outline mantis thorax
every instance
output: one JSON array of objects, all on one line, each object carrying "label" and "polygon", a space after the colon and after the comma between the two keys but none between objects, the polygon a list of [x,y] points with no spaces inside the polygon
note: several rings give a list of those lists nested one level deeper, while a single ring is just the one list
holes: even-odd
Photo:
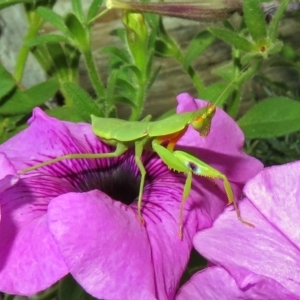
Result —
[{"label": "mantis thorax", "polygon": [[210,103],[209,103],[206,108],[206,112],[200,111],[202,110],[195,112],[195,113],[191,122],[192,127],[203,137],[206,137],[209,133],[211,125],[211,122],[216,110],[216,106],[214,104]]}]

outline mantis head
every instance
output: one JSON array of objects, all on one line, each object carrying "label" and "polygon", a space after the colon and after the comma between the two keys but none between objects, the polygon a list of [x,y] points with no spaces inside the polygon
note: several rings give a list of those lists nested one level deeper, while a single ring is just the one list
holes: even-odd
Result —
[{"label": "mantis head", "polygon": [[216,110],[216,106],[214,104],[210,103],[205,107],[205,111],[203,114],[203,109],[201,109],[194,114],[192,119],[191,124],[194,129],[199,132],[199,133],[202,137],[206,137],[209,134],[211,126],[211,121],[214,115]]}]

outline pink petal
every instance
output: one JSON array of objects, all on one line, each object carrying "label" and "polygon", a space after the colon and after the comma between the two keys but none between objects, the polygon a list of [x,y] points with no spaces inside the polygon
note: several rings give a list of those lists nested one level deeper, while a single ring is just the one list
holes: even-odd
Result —
[{"label": "pink petal", "polygon": [[212,228],[198,232],[194,239],[195,248],[205,257],[214,264],[223,266],[235,279],[238,285],[242,287],[246,278],[253,273],[271,278],[279,283],[291,293],[300,296],[300,271],[299,248],[293,244],[287,236],[262,216],[252,204],[245,198],[240,205],[242,217],[256,226],[253,228],[243,224],[236,218],[235,212],[228,209],[217,219]]},{"label": "pink petal", "polygon": [[108,299],[155,299],[155,277],[152,267],[152,257],[146,230],[140,223],[135,213],[129,208],[119,202],[114,201],[100,191],[95,190],[87,193],[69,193],[52,200],[49,206],[49,227],[72,275],[84,289],[94,297]]},{"label": "pink petal", "polygon": [[7,157],[4,153],[0,153],[0,193],[16,183],[19,179],[19,177],[14,167],[11,162],[7,159]]},{"label": "pink petal", "polygon": [[215,300],[219,299],[226,300],[244,299],[259,300],[273,300],[277,299],[294,300],[300,299],[290,294],[278,283],[269,278],[252,274],[248,276],[243,285],[239,287],[235,281],[225,269],[221,267],[210,267],[200,272],[196,273],[180,290],[175,300],[188,300],[192,299]]},{"label": "pink petal", "polygon": [[266,168],[247,184],[244,189],[245,193],[250,200],[264,216],[277,230],[282,232],[287,238],[299,248],[300,248],[300,231],[295,229],[299,227],[300,217],[300,161],[279,166],[275,166],[268,168]]},{"label": "pink petal", "polygon": [[[29,122],[30,126],[0,146],[0,152],[5,152],[6,154],[18,170],[38,162],[63,155],[67,153],[90,152],[89,144],[97,145],[100,141],[92,132],[90,124],[82,123],[78,123],[64,122],[54,118],[50,117],[37,107],[33,112],[33,115]],[[66,159],[65,163],[66,165],[70,162]]]},{"label": "pink petal", "polygon": [[15,235],[13,243],[7,241],[6,246],[1,245],[0,256],[0,290],[9,294],[28,295],[34,294],[49,287],[68,273],[68,271],[59,253],[56,245],[52,237],[49,232],[45,216],[37,219],[33,222],[28,223],[26,229],[20,230],[20,228],[12,227],[14,225],[10,219],[11,216],[5,214],[5,210],[3,210],[2,220],[0,224],[1,231],[14,232]]}]

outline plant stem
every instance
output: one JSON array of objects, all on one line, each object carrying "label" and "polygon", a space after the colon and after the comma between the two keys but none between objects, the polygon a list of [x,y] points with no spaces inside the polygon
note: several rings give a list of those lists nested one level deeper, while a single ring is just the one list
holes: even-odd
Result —
[{"label": "plant stem", "polygon": [[29,40],[36,36],[36,35],[42,24],[43,23],[41,18],[35,13],[37,12],[29,12],[29,14],[32,18],[33,19],[28,18],[29,20],[29,26],[28,31],[23,40],[23,44],[18,54],[17,60],[16,61],[16,65],[14,75],[14,77],[18,83],[20,82],[23,76],[24,71],[27,59],[30,51],[30,47],[24,47],[24,44]]},{"label": "plant stem", "polygon": [[105,96],[106,96],[104,88],[98,72],[96,68],[91,49],[89,46],[88,48],[83,51],[82,51],[84,56],[89,76],[92,83],[94,89],[98,97],[99,101],[99,103],[103,105],[103,113],[106,118],[108,116],[108,112],[107,107]]},{"label": "plant stem", "polygon": [[143,78],[138,84],[138,91],[135,103],[136,103],[136,107],[133,110],[131,115],[129,119],[131,121],[135,121],[139,119],[143,109],[143,105],[147,88],[147,84],[148,86],[147,80],[146,80]]},{"label": "plant stem", "polygon": [[205,89],[205,87],[202,81],[195,71],[191,65],[190,65],[185,68],[183,63],[184,59],[184,57],[182,53],[178,47],[177,50],[177,54],[175,57],[182,66],[184,70],[185,70],[192,80],[195,87],[198,95],[200,98]]},{"label": "plant stem", "polygon": [[187,72],[190,77],[192,80],[194,85],[197,90],[198,97],[201,97],[202,94],[205,89],[205,87],[199,76],[197,74],[195,70],[189,65],[187,69]]},{"label": "plant stem", "polygon": [[239,88],[239,89],[233,92],[232,101],[230,106],[228,110],[228,114],[234,119],[236,119],[236,118],[240,104],[241,98],[241,88]]},{"label": "plant stem", "polygon": [[[236,118],[240,104],[241,100],[241,90],[242,88],[240,84],[239,87],[239,88],[233,92],[232,101],[228,109],[228,114],[234,119]],[[239,76],[241,72],[241,63],[240,58],[241,54],[239,50],[238,49],[234,49],[232,50],[233,62],[233,73],[234,79],[239,77]]]},{"label": "plant stem", "polygon": [[88,25],[94,24],[92,23],[94,22],[98,19],[102,17],[104,15],[110,10],[106,8],[107,9],[105,9],[95,17],[93,19],[89,20]]}]

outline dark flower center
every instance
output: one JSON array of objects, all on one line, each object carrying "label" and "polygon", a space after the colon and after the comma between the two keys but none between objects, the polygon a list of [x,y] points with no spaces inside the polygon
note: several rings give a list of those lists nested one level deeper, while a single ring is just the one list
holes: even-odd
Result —
[{"label": "dark flower center", "polygon": [[81,175],[77,185],[80,190],[84,192],[96,189],[100,190],[105,193],[113,199],[117,200],[127,205],[131,204],[137,199],[139,191],[140,183],[141,176],[139,171],[135,165],[131,161],[124,159],[117,164],[104,168],[98,168],[90,169],[87,171],[83,171]]}]

